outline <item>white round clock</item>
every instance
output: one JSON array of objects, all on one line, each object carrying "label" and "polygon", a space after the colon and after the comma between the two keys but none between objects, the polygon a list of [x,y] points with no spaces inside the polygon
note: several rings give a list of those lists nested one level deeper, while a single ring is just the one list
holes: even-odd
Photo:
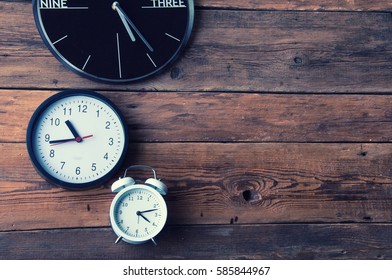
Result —
[{"label": "white round clock", "polygon": [[28,126],[26,140],[29,155],[34,166],[40,175],[50,182],[63,187],[73,189],[83,189],[100,185],[111,178],[120,166],[126,154],[128,141],[126,124],[118,108],[107,98],[95,92],[86,90],[67,90],[54,95],[43,102],[34,113]]},{"label": "white round clock", "polygon": [[156,245],[154,238],[163,228],[167,219],[167,209],[166,204],[162,196],[167,193],[167,189],[166,185],[156,178],[155,170],[147,166],[131,166],[124,172],[132,168],[150,168],[154,173],[154,178],[147,179],[144,184],[135,183],[134,179],[125,176],[112,184],[112,192],[118,193],[113,200],[110,209],[110,219],[112,227],[118,237],[116,243],[122,240],[128,243],[135,244],[140,244],[150,240]]}]

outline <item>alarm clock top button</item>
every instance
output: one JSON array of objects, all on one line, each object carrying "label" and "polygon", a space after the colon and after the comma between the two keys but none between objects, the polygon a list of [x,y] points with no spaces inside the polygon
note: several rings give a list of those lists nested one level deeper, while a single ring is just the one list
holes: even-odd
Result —
[{"label": "alarm clock top button", "polygon": [[112,192],[115,193],[119,192],[120,191],[126,187],[130,186],[135,184],[135,182],[133,178],[129,177],[124,177],[126,178],[121,178],[113,183],[111,187]]},{"label": "alarm clock top button", "polygon": [[145,184],[151,187],[152,187],[160,193],[160,194],[165,195],[167,194],[168,189],[166,185],[157,179],[153,178],[150,178],[145,181]]}]

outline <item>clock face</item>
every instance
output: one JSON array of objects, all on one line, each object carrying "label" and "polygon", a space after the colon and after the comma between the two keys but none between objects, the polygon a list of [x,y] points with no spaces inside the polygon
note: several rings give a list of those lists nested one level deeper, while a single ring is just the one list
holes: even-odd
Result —
[{"label": "clock face", "polygon": [[113,103],[104,97],[94,92],[83,90],[68,90],[57,94],[49,98],[36,110],[31,119],[28,127],[26,141],[30,157],[37,171],[47,180],[63,187],[75,189],[81,189],[96,186],[111,178],[122,162],[126,154],[128,137],[125,123],[120,113]]},{"label": "clock face", "polygon": [[162,229],[165,224],[167,217],[167,210],[165,201],[159,193],[150,187],[143,185],[134,185],[124,189],[118,193],[112,203],[110,211],[110,218],[113,229],[117,235],[123,237],[124,241],[135,244],[142,243],[156,236]]},{"label": "clock face", "polygon": [[190,36],[192,28],[194,15],[194,7],[193,0],[53,0],[33,0],[33,7],[35,19],[40,34],[50,51],[66,66],[78,74],[91,79],[106,82],[127,82],[139,80],[147,77],[160,71],[176,58],[184,48]]}]

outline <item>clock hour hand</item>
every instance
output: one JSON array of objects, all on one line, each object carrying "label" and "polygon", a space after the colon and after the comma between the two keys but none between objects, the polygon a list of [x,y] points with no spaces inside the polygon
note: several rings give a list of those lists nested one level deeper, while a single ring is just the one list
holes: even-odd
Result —
[{"label": "clock hour hand", "polygon": [[74,138],[76,142],[80,143],[83,139],[77,132],[73,125],[72,124],[68,119],[66,122],[65,120],[65,123],[70,130],[72,134],[75,138]]},{"label": "clock hour hand", "polygon": [[154,52],[154,50],[139,30],[130,19],[123,10],[120,6],[120,5],[117,1],[112,4],[112,8],[118,13],[130,36],[131,36],[132,41],[135,41],[135,39],[132,39],[133,34],[132,33],[132,37],[130,33],[132,31],[128,31],[129,30],[129,26],[126,26],[128,25],[124,23],[124,19],[125,19],[127,23],[131,26],[143,42],[151,52]]},{"label": "clock hour hand", "polygon": [[140,216],[149,223],[151,223],[149,219],[148,219],[143,215],[141,211],[137,211],[136,213],[139,217]]},{"label": "clock hour hand", "polygon": [[134,42],[136,41],[136,39],[126,20],[122,12],[120,11],[118,2],[114,2],[112,5],[112,9],[116,11],[118,14],[129,35],[133,43]]}]

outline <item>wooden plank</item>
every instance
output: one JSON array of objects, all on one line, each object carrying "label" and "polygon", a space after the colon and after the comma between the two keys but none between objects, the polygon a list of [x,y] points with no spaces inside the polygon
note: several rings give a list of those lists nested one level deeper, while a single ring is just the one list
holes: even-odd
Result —
[{"label": "wooden plank", "polygon": [[0,88],[79,88],[100,89],[186,91],[245,91],[268,92],[348,92],[353,93],[390,92],[392,80],[392,62],[391,13],[383,13],[277,12],[255,11],[209,10],[198,10],[192,39],[182,58],[171,67],[158,76],[152,79],[138,83],[118,86],[108,85],[87,81],[65,69],[46,49],[35,27],[30,3],[22,2],[9,3],[0,1],[0,43],[3,47],[0,53]]},{"label": "wooden plank", "polygon": [[387,224],[367,225],[369,224],[343,225],[332,224],[320,225],[295,224],[293,225],[269,225],[195,226],[167,226],[157,238],[157,247],[150,243],[140,246],[131,245],[123,243],[113,244],[116,237],[110,228],[88,229],[52,230],[25,232],[6,232],[0,233],[0,259],[286,259],[360,259],[364,260],[375,259],[392,259],[392,224]]},{"label": "wooden plank", "polygon": [[[198,93],[151,92],[145,93],[113,92],[101,92],[116,104],[124,114],[129,127],[130,136],[134,142],[183,142],[187,141],[229,142],[234,141],[251,142],[390,142],[392,138],[392,95],[316,95],[296,94]],[[47,98],[57,92],[51,91],[0,90],[0,142],[6,143],[25,142],[27,125],[35,109]]]},{"label": "wooden plank", "polygon": [[353,1],[347,0],[343,1],[339,0],[313,0],[309,1],[297,0],[265,0],[261,1],[243,0],[240,1],[236,0],[195,0],[195,5],[200,7],[217,8],[244,9],[253,9],[276,10],[320,11],[392,11],[392,3],[388,0],[377,0],[373,1],[363,0],[357,0]]},{"label": "wooden plank", "polygon": [[[154,143],[148,144],[132,143],[125,166],[140,164],[153,166],[169,188],[167,199],[169,214],[169,224],[292,223],[307,222],[392,222],[392,183],[391,164],[392,144],[335,144],[237,143],[228,144],[216,143]],[[100,227],[109,225],[109,206],[114,196],[109,187],[112,181],[97,189],[79,192],[66,191],[44,182],[35,172],[28,158],[24,144],[0,144],[0,155],[7,155],[0,158],[0,230],[18,230],[48,228],[84,227],[89,226]]]},{"label": "wooden plank", "polygon": [[[252,9],[275,10],[286,10],[309,11],[392,11],[392,3],[388,0],[354,0],[312,0],[308,1],[298,0],[265,0],[261,1],[243,0],[240,1],[236,0],[194,0],[196,8],[210,8],[233,9]],[[0,0],[0,2],[10,3],[21,2],[31,2],[28,0]]]}]

